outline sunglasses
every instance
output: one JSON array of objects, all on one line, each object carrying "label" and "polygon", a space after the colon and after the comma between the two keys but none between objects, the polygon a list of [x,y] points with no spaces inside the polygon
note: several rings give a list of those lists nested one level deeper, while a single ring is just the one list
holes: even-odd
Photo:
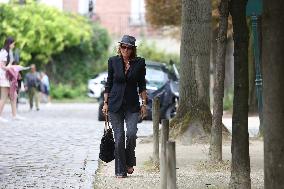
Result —
[{"label": "sunglasses", "polygon": [[124,49],[130,50],[134,49],[133,48],[129,46],[121,45],[121,47],[120,45],[121,49],[126,50]]}]

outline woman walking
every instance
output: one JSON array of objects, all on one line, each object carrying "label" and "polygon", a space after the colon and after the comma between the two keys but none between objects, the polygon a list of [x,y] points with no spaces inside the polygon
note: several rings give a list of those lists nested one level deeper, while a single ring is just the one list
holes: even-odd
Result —
[{"label": "woman walking", "polygon": [[24,119],[16,114],[17,109],[16,106],[17,98],[12,98],[10,94],[10,97],[9,94],[10,86],[10,82],[8,79],[6,73],[10,66],[11,67],[14,60],[13,51],[12,51],[15,46],[15,42],[13,38],[12,37],[8,37],[5,41],[4,43],[4,47],[0,50],[0,91],[1,95],[0,100],[0,122],[8,122],[8,120],[3,118],[2,115],[5,103],[8,97],[8,95],[10,99],[12,110],[12,115],[13,119],[18,120]]},{"label": "woman walking", "polygon": [[[145,81],[146,69],[145,61],[142,57],[137,57],[135,43],[136,39],[132,36],[124,35],[119,43],[118,54],[117,56],[110,57],[108,61],[108,76],[105,88],[104,99],[104,105],[102,111],[110,116],[110,121],[114,131],[115,143],[115,174],[117,178],[123,178],[127,176],[127,174],[132,174],[135,168],[133,168],[136,164],[135,150],[136,144],[137,125],[140,111],[140,116],[144,117],[147,115],[146,102],[147,98],[146,87],[146,79]],[[126,133],[126,146],[125,143],[124,120],[125,121],[127,130]],[[140,107],[139,98],[139,93],[142,100],[142,104]]]}]

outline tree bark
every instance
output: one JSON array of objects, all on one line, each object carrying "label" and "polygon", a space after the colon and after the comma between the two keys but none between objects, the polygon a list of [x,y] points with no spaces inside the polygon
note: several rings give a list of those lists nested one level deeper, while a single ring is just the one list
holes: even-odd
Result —
[{"label": "tree bark", "polygon": [[219,7],[220,17],[220,21],[217,42],[217,58],[216,65],[214,71],[214,76],[215,80],[214,85],[214,96],[213,113],[211,133],[210,148],[209,153],[211,161],[216,162],[222,161],[222,126],[223,106],[224,90],[225,68],[226,50],[227,40],[228,18],[228,14],[229,10],[228,5],[229,4],[228,0],[221,0]]},{"label": "tree bark", "polygon": [[251,188],[250,171],[249,145],[248,124],[248,56],[248,30],[246,20],[246,8],[247,0],[230,0],[230,12],[232,16],[233,23],[234,39],[234,93],[232,127],[232,141],[231,150],[232,156],[231,169],[230,188],[237,189],[247,189]]},{"label": "tree bark", "polygon": [[210,102],[209,97],[209,78],[211,35],[211,1],[205,0],[182,0],[182,19],[181,42],[180,54],[181,58],[180,73],[180,101],[176,119],[171,122],[171,125],[176,128],[176,132],[181,134],[189,128],[187,127],[195,126],[193,130],[209,135],[210,131],[211,125],[211,114],[209,106]]},{"label": "tree bark", "polygon": [[283,99],[284,95],[284,79],[283,75],[284,71],[284,58],[283,54],[284,44],[284,17],[283,13],[284,5],[284,1],[280,0],[264,0],[263,3],[264,7],[263,20],[263,39],[262,49],[263,77],[263,88],[264,86],[263,95],[264,104],[263,115],[264,137],[264,181],[265,189],[270,189],[283,188],[284,184],[284,136],[283,138],[284,130],[284,103]]},{"label": "tree bark", "polygon": [[[249,113],[252,114],[256,113],[258,112],[257,101],[256,89],[255,84],[255,80],[256,78],[254,57],[253,50],[253,34],[251,29],[249,29],[249,42],[248,55],[249,73],[249,98],[248,102],[249,106]],[[248,24],[251,25],[251,24],[252,23]]]},{"label": "tree bark", "polygon": [[231,93],[229,92],[233,92],[233,80],[234,76],[233,59],[233,41],[232,37],[229,37],[227,40],[226,54],[226,58],[225,75],[224,87],[225,89],[225,95]]}]

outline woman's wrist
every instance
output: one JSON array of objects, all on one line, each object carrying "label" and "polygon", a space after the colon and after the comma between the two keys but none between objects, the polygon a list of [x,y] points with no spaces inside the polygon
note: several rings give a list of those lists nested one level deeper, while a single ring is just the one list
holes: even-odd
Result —
[{"label": "woman's wrist", "polygon": [[142,106],[146,106],[145,107],[147,106],[146,101],[147,100],[142,99]]}]

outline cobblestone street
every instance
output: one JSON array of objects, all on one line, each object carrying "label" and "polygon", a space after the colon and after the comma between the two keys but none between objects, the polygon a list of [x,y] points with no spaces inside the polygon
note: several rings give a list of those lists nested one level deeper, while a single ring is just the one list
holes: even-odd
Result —
[{"label": "cobblestone street", "polygon": [[[103,130],[103,122],[97,122],[97,116],[98,104],[94,103],[90,104],[53,104],[49,106],[42,104],[40,111],[29,111],[27,103],[19,106],[20,115],[27,119],[23,121],[11,121],[10,105],[6,104],[3,117],[10,120],[8,123],[0,123],[0,189],[45,188],[65,188],[82,188],[87,189],[92,188],[98,157],[100,140]],[[138,136],[143,136],[151,134],[152,130],[151,122],[146,121],[138,125]]]}]

